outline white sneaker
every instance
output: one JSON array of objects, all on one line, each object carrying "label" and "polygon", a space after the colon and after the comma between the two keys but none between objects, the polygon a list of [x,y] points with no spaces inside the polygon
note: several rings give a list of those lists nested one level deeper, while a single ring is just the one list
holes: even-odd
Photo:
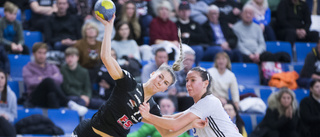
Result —
[{"label": "white sneaker", "polygon": [[77,111],[79,116],[83,116],[87,113],[88,109],[88,108],[85,107],[80,105],[73,101],[69,101],[68,103],[68,107],[72,110],[73,110]]}]

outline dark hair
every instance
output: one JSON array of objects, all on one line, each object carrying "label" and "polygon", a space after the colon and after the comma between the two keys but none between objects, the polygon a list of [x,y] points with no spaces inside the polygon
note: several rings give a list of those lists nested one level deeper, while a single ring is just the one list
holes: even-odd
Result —
[{"label": "dark hair", "polygon": [[232,105],[233,108],[236,114],[236,119],[235,123],[240,133],[241,134],[242,134],[242,130],[245,125],[244,121],[243,120],[240,116],[238,111],[234,103],[232,103],[234,102],[230,100],[224,105],[228,104]]},{"label": "dark hair", "polygon": [[5,79],[5,83],[3,91],[1,93],[1,98],[0,102],[4,102],[3,103],[7,102],[7,75],[4,70],[0,69],[0,73],[3,73],[5,77],[6,81]]},{"label": "dark hair", "polygon": [[129,39],[127,40],[133,39],[133,33],[132,35],[133,31],[132,33],[131,28],[128,22],[125,22],[121,21],[117,23],[115,29],[116,32],[114,37],[113,40],[121,41],[122,39],[121,35],[120,37],[119,31],[122,26],[126,24],[127,26],[128,24],[129,30],[129,35],[127,39]]},{"label": "dark hair", "polygon": [[163,48],[159,48],[155,51],[155,55],[157,55],[158,52],[165,52],[167,51]]},{"label": "dark hair", "polygon": [[310,89],[313,88],[314,85],[318,82],[320,82],[320,80],[312,80],[310,84]]},{"label": "dark hair", "polygon": [[39,49],[43,48],[47,50],[48,50],[48,47],[46,43],[41,42],[38,42],[34,43],[34,44],[32,48],[32,52],[34,53],[38,51]]},{"label": "dark hair", "polygon": [[212,78],[211,77],[207,70],[201,67],[195,67],[190,70],[191,71],[196,71],[200,73],[200,76],[204,82],[205,81],[208,80],[209,84],[208,82],[207,90],[202,96],[201,98],[203,98],[208,95],[212,94],[211,90],[210,92],[211,82]]}]

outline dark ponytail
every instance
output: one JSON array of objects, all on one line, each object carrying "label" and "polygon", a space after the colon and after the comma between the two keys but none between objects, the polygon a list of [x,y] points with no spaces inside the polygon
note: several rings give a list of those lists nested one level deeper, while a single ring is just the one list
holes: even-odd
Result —
[{"label": "dark ponytail", "polygon": [[7,102],[7,76],[5,72],[6,71],[4,71],[0,69],[0,73],[3,73],[5,77],[5,83],[3,91],[1,91],[1,98],[0,102],[5,103]]}]

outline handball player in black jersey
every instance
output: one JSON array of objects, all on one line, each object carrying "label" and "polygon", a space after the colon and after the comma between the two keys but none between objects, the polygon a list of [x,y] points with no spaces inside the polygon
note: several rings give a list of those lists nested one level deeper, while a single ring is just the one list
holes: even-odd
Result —
[{"label": "handball player in black jersey", "polygon": [[160,111],[158,106],[155,102],[152,97],[155,93],[165,91],[171,85],[175,82],[175,78],[174,71],[180,70],[180,65],[182,61],[182,50],[181,48],[180,58],[174,64],[172,68],[165,64],[161,65],[158,70],[154,72],[150,75],[150,78],[145,84],[137,83],[134,78],[129,72],[122,70],[117,62],[111,55],[111,35],[113,28],[113,24],[115,17],[114,15],[110,21],[106,21],[97,16],[95,17],[104,24],[105,28],[105,32],[104,37],[102,42],[101,53],[101,58],[105,66],[109,72],[111,77],[114,79],[116,84],[113,90],[109,99],[99,108],[98,112],[95,113],[92,118],[82,121],[75,129],[72,134],[72,136],[77,137],[93,137],[97,136],[110,137],[112,136],[117,137],[125,137],[129,132],[132,125],[142,121],[142,122],[151,123],[143,119],[139,111],[139,106],[144,102],[149,102],[150,106],[150,113],[160,116]]}]

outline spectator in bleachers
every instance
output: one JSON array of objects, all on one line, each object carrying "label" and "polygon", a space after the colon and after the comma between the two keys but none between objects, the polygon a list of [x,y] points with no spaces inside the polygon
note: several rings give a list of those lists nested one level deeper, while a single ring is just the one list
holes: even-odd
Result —
[{"label": "spectator in bleachers", "polygon": [[128,1],[130,0],[115,0],[114,3],[116,7],[116,13],[115,11],[116,17],[120,17],[122,10],[121,10],[123,5]]},{"label": "spectator in bleachers", "polygon": [[172,43],[177,46],[178,45],[177,28],[175,24],[171,21],[169,19],[169,14],[172,9],[172,8],[169,2],[167,1],[162,1],[158,6],[156,11],[157,15],[157,17],[153,19],[150,25],[150,44],[158,44],[164,41],[168,41]]},{"label": "spectator in bleachers", "polygon": [[187,43],[195,52],[196,56],[196,64],[198,64],[201,60],[203,56],[204,50],[204,44],[207,43],[206,37],[204,31],[200,25],[190,18],[190,14],[191,12],[189,3],[183,0],[179,6],[178,16],[179,14],[178,20],[176,23],[176,24],[181,30],[181,39],[183,43]]},{"label": "spectator in bleachers", "polygon": [[235,105],[232,101],[228,101],[227,103],[223,105],[225,111],[226,111],[230,118],[232,122],[236,125],[238,129],[240,134],[242,134],[243,137],[247,137],[248,136],[245,128],[245,124],[243,120],[240,116],[238,111]]},{"label": "spectator in bleachers", "polygon": [[320,58],[320,54],[319,56],[320,50],[320,41],[318,41],[317,46],[313,48],[312,49],[307,55],[304,62],[304,65],[300,73],[299,79],[297,80],[297,84],[302,88],[306,88],[308,89],[312,80],[320,80],[320,63],[319,65]]},{"label": "spectator in bleachers", "polygon": [[65,95],[60,87],[63,80],[63,78],[58,68],[54,65],[46,62],[46,54],[48,50],[48,46],[44,43],[35,43],[32,50],[34,57],[34,61],[30,62],[23,67],[22,73],[24,82],[26,86],[26,91],[28,94],[28,102],[35,106],[50,108],[58,108],[62,106],[67,106],[71,109],[77,111],[80,116],[83,116],[88,110],[87,108],[79,105],[73,101],[69,100]]},{"label": "spectator in bleachers", "polygon": [[202,60],[207,61],[213,61],[214,58],[216,54],[223,51],[227,53],[232,61],[238,62],[242,62],[242,57],[240,52],[237,48],[236,49],[238,40],[237,37],[227,23],[226,23],[219,19],[220,14],[219,13],[219,8],[215,5],[211,5],[208,10],[208,14],[207,15],[209,20],[202,26],[206,33],[206,39],[208,39],[207,44],[209,45],[206,50],[202,59]]},{"label": "spectator in bleachers", "polygon": [[58,8],[57,13],[53,14],[48,20],[44,29],[45,41],[46,43],[50,45],[52,49],[57,50],[63,51],[68,47],[73,45],[78,41],[75,41],[81,38],[80,30],[81,26],[81,25],[78,20],[79,20],[77,16],[76,15],[72,15],[66,12],[69,6],[69,5],[67,0],[57,0],[57,6]]},{"label": "spectator in bleachers", "polygon": [[10,65],[9,61],[8,56],[4,48],[2,47],[0,47],[0,69],[5,70],[3,71],[7,74],[10,74]]},{"label": "spectator in bleachers", "polygon": [[[126,137],[150,137],[148,136],[155,137],[161,137],[161,135],[154,126],[150,124],[144,123],[138,130],[132,133],[128,134],[128,136]],[[162,98],[159,103],[161,114],[162,115],[170,115],[174,114],[175,110],[176,110],[174,105],[173,101],[168,98]],[[192,137],[186,132],[177,137]]]},{"label": "spectator in bleachers", "polygon": [[309,30],[311,25],[311,16],[308,7],[306,3],[300,0],[282,0],[279,4],[278,6],[277,13],[278,30],[277,35],[280,40],[288,41],[292,44],[297,41],[312,42],[318,42],[319,38],[319,36],[318,32]]},{"label": "spectator in bleachers", "polygon": [[193,20],[201,25],[205,23],[208,19],[206,15],[208,11],[208,7],[207,3],[204,2],[200,0],[188,0],[188,1],[190,4],[191,12],[190,16],[192,20]]},{"label": "spectator in bleachers", "polygon": [[211,90],[213,94],[214,95],[221,100],[222,104],[230,100],[229,95],[229,89],[231,94],[232,100],[234,103],[237,109],[239,110],[239,104],[240,98],[239,93],[237,80],[234,74],[231,70],[231,62],[229,57],[225,52],[221,52],[217,54],[216,55],[214,61],[214,67],[208,69],[209,74],[213,77],[212,83]]},{"label": "spectator in bleachers", "polygon": [[301,136],[306,137],[316,137],[320,136],[320,117],[319,119],[320,113],[320,80],[315,80],[311,82],[310,87],[310,95],[309,97],[305,97],[300,103],[300,115],[303,125],[307,130],[306,129],[306,134],[302,134]]},{"label": "spectator in bleachers", "polygon": [[149,30],[150,24],[153,18],[152,14],[153,15],[154,15],[153,10],[151,6],[151,1],[141,0],[134,0],[136,7],[136,12],[139,19],[139,21],[141,28],[141,38],[146,37],[144,36],[149,36]]},{"label": "spectator in bleachers", "polygon": [[0,136],[9,136],[11,137],[16,136],[16,132],[15,129],[11,123],[13,123],[15,117],[16,118],[17,116],[17,101],[16,96],[15,94],[7,84],[7,78],[6,73],[2,70],[0,68]]},{"label": "spectator in bleachers", "polygon": [[[173,93],[177,100],[178,111],[183,111],[187,109],[193,105],[194,103],[193,98],[189,96],[189,94],[186,87],[186,77],[188,72],[192,69],[195,62],[195,53],[190,51],[185,51],[184,53],[184,57],[183,64],[184,68],[182,70],[175,72],[176,76],[176,82],[174,85],[174,87],[169,88],[169,91],[167,92],[175,92]],[[172,91],[173,90],[175,91]]]},{"label": "spectator in bleachers", "polygon": [[31,11],[32,9],[32,15],[26,27],[28,30],[35,31],[39,31],[44,32],[44,28],[46,23],[50,16],[54,13],[58,11],[56,3],[56,0],[29,0]]},{"label": "spectator in bleachers", "polygon": [[98,71],[101,64],[102,64],[100,58],[101,42],[96,40],[98,35],[99,35],[99,31],[97,26],[96,24],[92,22],[89,22],[84,25],[83,26],[81,31],[83,38],[79,40],[77,40],[75,44],[73,46],[77,48],[79,51],[79,63],[82,67],[86,68],[89,72],[90,79],[91,83],[92,84],[96,82],[96,77],[97,71]]},{"label": "spectator in bleachers", "polygon": [[155,61],[156,62],[149,63],[144,66],[143,66],[142,70],[141,79],[142,83],[143,83],[147,82],[150,77],[150,74],[155,71],[164,63],[168,63],[168,55],[165,49],[164,48],[160,48],[156,50],[154,59]]},{"label": "spectator in bleachers", "polygon": [[68,0],[69,5],[68,12],[71,14],[78,15],[83,22],[83,19],[90,18],[92,17],[91,13],[91,9],[92,5],[96,4],[92,2],[96,1],[94,0]]},{"label": "spectator in bleachers", "polygon": [[131,65],[132,66],[136,66],[136,70],[127,70],[126,68],[122,68],[130,72],[135,77],[137,81],[141,81],[140,78],[141,73],[140,72],[140,65],[141,59],[140,54],[139,47],[135,40],[133,38],[132,34],[130,30],[129,23],[120,21],[116,26],[116,33],[114,38],[111,42],[112,47],[115,51],[117,55],[118,62],[120,66],[127,66]]},{"label": "spectator in bleachers", "polygon": [[5,46],[6,51],[10,54],[29,54],[29,50],[28,50],[27,46],[24,45],[24,41],[23,30],[21,22],[20,22],[16,20],[18,8],[17,6],[10,2],[6,2],[4,6],[4,12],[5,16],[2,18],[0,18],[0,46]]},{"label": "spectator in bleachers", "polygon": [[298,114],[298,106],[295,94],[293,91],[287,88],[281,88],[279,92],[275,92],[270,95],[268,99],[268,107],[265,116],[262,121],[259,125],[259,128],[261,128],[261,130],[266,130],[265,135],[261,135],[264,137],[297,137],[299,136],[297,131],[298,129],[298,123],[299,119]]},{"label": "spectator in bleachers", "polygon": [[230,27],[240,19],[240,16],[241,12],[239,3],[238,3],[234,0],[216,0],[216,1],[210,4],[211,5],[215,5],[219,7],[220,14],[219,16],[219,20],[228,24]]},{"label": "spectator in bleachers", "polygon": [[132,33],[133,39],[137,41],[139,41],[139,40],[141,36],[141,29],[138,18],[136,11],[136,6],[134,2],[132,1],[126,1],[122,7],[120,16],[119,16],[115,22],[115,26],[116,25],[121,21],[124,22],[128,22],[130,30],[130,33]]},{"label": "spectator in bleachers", "polygon": [[259,25],[262,30],[264,34],[264,37],[266,41],[274,41],[276,40],[276,36],[274,32],[272,27],[269,25],[271,20],[271,10],[269,9],[267,0],[250,0],[245,4],[248,4],[254,7],[254,16],[253,21]]},{"label": "spectator in bleachers", "polygon": [[67,95],[69,99],[74,101],[78,104],[85,106],[92,109],[97,109],[103,104],[104,100],[97,98],[92,98],[92,93],[89,74],[87,70],[80,65],[78,64],[79,56],[79,52],[76,48],[72,47],[68,47],[65,52],[66,58],[66,64],[62,66],[60,70],[63,77],[63,81],[61,86],[63,91]]},{"label": "spectator in bleachers", "polygon": [[319,15],[320,13],[320,1],[314,0],[304,0],[307,4],[309,8],[310,13],[313,15]]},{"label": "spectator in bleachers", "polygon": [[254,7],[250,5],[245,5],[243,9],[242,16],[242,20],[238,22],[233,26],[233,30],[237,36],[238,38],[238,43],[237,48],[239,49],[243,56],[243,62],[250,62],[259,63],[263,61],[271,61],[290,62],[291,60],[290,55],[287,53],[283,52],[275,53],[275,54],[268,52],[266,52],[266,44],[264,39],[262,30],[261,30],[260,26],[255,23],[253,23],[254,11]]},{"label": "spectator in bleachers", "polygon": [[166,6],[169,8],[168,13],[169,17],[167,18],[173,22],[175,22],[177,20],[176,15],[177,10],[178,12],[178,7],[181,1],[182,0],[151,0],[151,5],[155,14],[155,16],[159,16],[159,6],[163,5],[164,3],[162,2],[166,1],[165,4],[169,4]]}]

